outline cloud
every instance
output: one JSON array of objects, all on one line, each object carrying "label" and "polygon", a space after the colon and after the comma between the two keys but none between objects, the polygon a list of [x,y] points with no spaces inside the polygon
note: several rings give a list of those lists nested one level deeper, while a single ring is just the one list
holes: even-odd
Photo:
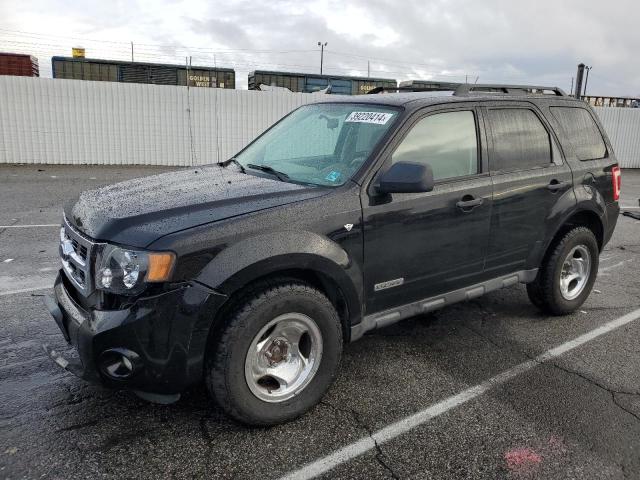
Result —
[{"label": "cloud", "polygon": [[91,52],[111,58],[129,56],[129,42],[133,40],[140,60],[184,63],[184,56],[193,56],[195,64],[217,64],[236,68],[239,85],[246,85],[246,74],[253,69],[317,72],[319,68],[318,41],[328,42],[325,59],[325,71],[336,74],[366,74],[368,61],[373,75],[400,79],[429,78],[455,81],[474,80],[511,83],[552,83],[568,89],[579,61],[594,66],[589,78],[590,93],[617,95],[640,95],[640,72],[635,58],[640,36],[637,25],[640,3],[630,0],[618,0],[614,6],[594,0],[581,0],[524,2],[509,0],[402,0],[372,0],[244,1],[211,2],[206,0],[179,0],[87,3],[66,0],[32,1],[3,0],[3,28],[38,33],[40,37],[20,38],[22,44],[15,43],[16,37],[0,33],[0,49],[32,48],[44,59],[45,71],[49,55],[66,54],[72,40],[56,39],[52,36],[80,36]]}]

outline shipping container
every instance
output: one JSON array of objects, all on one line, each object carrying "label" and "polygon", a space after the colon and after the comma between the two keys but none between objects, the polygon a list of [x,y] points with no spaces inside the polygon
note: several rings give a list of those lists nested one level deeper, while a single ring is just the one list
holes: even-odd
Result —
[{"label": "shipping container", "polygon": [[53,78],[151,84],[172,85],[199,87],[213,87],[231,89],[235,89],[235,73],[234,69],[215,67],[193,66],[188,67],[180,65],[119,61],[66,57],[57,57],[52,57],[52,64]]},{"label": "shipping container", "polygon": [[348,95],[354,95],[365,94],[376,87],[395,88],[397,84],[396,80],[392,79],[346,76],[322,75],[288,72],[281,72],[257,70],[249,73],[248,78],[248,89],[259,89],[260,84],[270,86],[283,87],[295,92],[300,92],[311,93],[330,87],[329,93]]},{"label": "shipping container", "polygon": [[39,68],[38,59],[33,56],[25,54],[5,53],[0,52],[0,75],[24,76],[35,77],[39,77]]},{"label": "shipping container", "polygon": [[402,89],[409,89],[431,91],[447,91],[451,90],[456,91],[454,90],[462,84],[453,82],[442,82],[427,80],[409,80],[400,82],[399,87]]},{"label": "shipping container", "polygon": [[588,95],[586,96],[582,96],[582,99],[588,103],[593,106],[612,107],[640,108],[640,98],[634,97],[623,97],[601,96]]}]

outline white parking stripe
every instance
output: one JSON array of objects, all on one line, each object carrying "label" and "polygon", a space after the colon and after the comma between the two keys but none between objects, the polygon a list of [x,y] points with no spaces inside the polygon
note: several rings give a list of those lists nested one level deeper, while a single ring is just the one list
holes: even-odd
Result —
[{"label": "white parking stripe", "polygon": [[383,443],[387,442],[425,423],[438,416],[479,396],[493,388],[503,384],[517,376],[534,368],[540,364],[560,356],[598,337],[630,323],[640,318],[640,308],[576,338],[547,351],[533,359],[522,363],[503,372],[478,385],[472,387],[373,433],[370,437],[365,437],[301,468],[285,475],[280,480],[294,480],[311,479],[355,458]]},{"label": "white parking stripe", "polygon": [[58,223],[59,224],[45,224],[25,225],[4,225],[0,226],[0,229],[13,228],[24,228],[45,227],[58,227],[62,226]]},{"label": "white parking stripe", "polygon": [[53,281],[51,281],[46,284],[41,285],[33,286],[29,288],[18,289],[14,290],[0,291],[0,296],[4,296],[9,295],[24,293],[39,291],[53,288]]},{"label": "white parking stripe", "polygon": [[617,268],[623,265],[630,260],[624,260],[617,263],[607,267],[599,268],[599,273],[602,272],[606,272],[613,269]]}]

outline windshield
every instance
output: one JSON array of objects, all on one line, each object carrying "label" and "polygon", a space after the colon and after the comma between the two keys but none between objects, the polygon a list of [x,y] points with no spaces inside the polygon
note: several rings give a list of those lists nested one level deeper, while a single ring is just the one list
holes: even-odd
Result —
[{"label": "windshield", "polygon": [[293,112],[255,141],[235,158],[239,162],[248,170],[261,171],[289,181],[326,186],[338,186],[344,184],[364,163],[380,139],[395,121],[399,111],[389,107],[370,105],[342,104],[316,104],[304,106]]}]

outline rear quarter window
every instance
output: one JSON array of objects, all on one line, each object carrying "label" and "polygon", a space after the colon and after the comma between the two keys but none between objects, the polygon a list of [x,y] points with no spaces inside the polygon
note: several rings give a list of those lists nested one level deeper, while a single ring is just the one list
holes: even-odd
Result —
[{"label": "rear quarter window", "polygon": [[605,143],[592,115],[588,110],[578,107],[550,107],[551,112],[567,134],[570,143],[576,156],[579,160],[584,161],[599,159],[606,157],[607,151]]},{"label": "rear quarter window", "polygon": [[535,113],[531,110],[523,108],[507,108],[503,109],[489,109],[488,117],[492,132],[493,140],[493,149],[490,159],[491,170],[505,172],[544,167],[551,164],[551,144],[549,134]]}]

